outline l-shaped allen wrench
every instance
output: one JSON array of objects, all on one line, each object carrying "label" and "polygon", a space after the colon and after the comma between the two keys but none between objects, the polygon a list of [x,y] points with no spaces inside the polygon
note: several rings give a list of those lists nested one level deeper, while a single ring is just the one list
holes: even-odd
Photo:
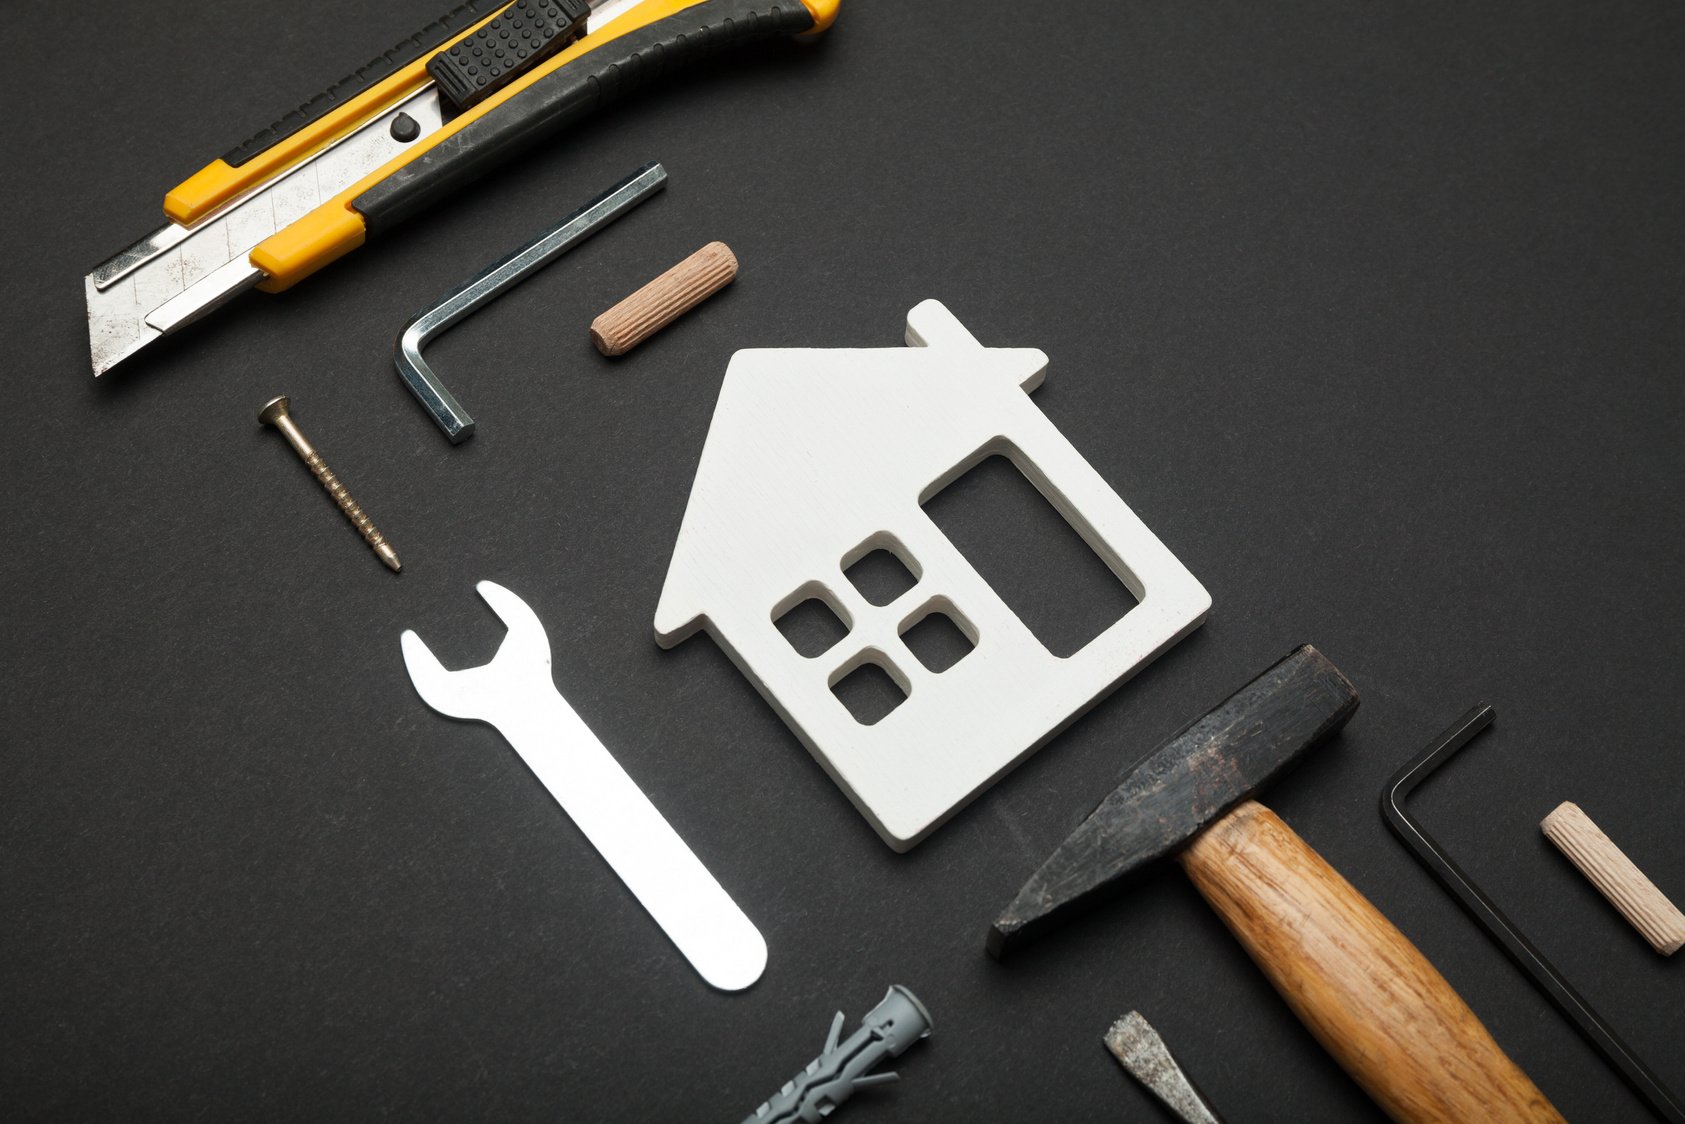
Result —
[{"label": "l-shaped allen wrench", "polygon": [[492,265],[407,323],[399,334],[393,352],[398,375],[452,444],[459,444],[473,434],[475,422],[423,359],[420,351],[429,340],[558,257],[641,202],[663,189],[667,178],[663,165],[651,162],[531,242]]},{"label": "l-shaped allen wrench", "polygon": [[1511,959],[1515,962],[1660,1118],[1670,1124],[1685,1124],[1685,1108],[1623,1041],[1406,810],[1405,802],[1415,788],[1495,720],[1495,708],[1482,702],[1471,709],[1393,777],[1381,797],[1381,811],[1389,827]]}]

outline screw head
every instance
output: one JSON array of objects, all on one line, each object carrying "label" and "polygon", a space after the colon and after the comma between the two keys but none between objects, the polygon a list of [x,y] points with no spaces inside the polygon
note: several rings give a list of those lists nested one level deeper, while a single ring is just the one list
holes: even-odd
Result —
[{"label": "screw head", "polygon": [[262,407],[258,416],[261,424],[272,425],[280,418],[288,413],[290,406],[290,399],[283,395],[270,400]]}]

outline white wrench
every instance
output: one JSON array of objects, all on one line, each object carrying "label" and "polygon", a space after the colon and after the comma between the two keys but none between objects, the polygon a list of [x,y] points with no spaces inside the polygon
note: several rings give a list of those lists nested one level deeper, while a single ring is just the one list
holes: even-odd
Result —
[{"label": "white wrench", "polygon": [[515,594],[492,582],[482,581],[475,588],[509,630],[490,664],[452,672],[444,668],[413,629],[400,638],[406,666],[417,692],[430,707],[452,718],[483,721],[497,728],[707,983],[722,990],[741,990],[761,977],[768,953],[763,937],[554,687],[549,642],[540,620]]}]

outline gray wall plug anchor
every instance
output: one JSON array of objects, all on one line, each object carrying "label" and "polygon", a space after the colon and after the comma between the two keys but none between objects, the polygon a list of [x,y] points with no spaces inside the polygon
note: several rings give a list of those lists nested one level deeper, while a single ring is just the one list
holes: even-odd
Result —
[{"label": "gray wall plug anchor", "polygon": [[863,1017],[861,1027],[845,1041],[838,1042],[846,1016],[840,1011],[836,1014],[822,1052],[795,1077],[745,1119],[744,1124],[820,1124],[832,1110],[862,1088],[898,1081],[898,1074],[893,1071],[875,1074],[868,1072],[888,1058],[898,1057],[917,1041],[930,1035],[931,1019],[923,1004],[907,988],[894,984],[882,1001]]}]

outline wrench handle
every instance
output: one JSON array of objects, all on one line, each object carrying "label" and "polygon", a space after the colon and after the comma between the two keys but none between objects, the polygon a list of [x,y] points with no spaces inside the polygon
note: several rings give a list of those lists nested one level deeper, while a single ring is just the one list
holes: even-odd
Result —
[{"label": "wrench handle", "polygon": [[554,688],[524,712],[501,719],[497,726],[531,770],[706,982],[722,990],[739,990],[752,984],[764,970],[768,950],[760,933],[568,703]]}]

